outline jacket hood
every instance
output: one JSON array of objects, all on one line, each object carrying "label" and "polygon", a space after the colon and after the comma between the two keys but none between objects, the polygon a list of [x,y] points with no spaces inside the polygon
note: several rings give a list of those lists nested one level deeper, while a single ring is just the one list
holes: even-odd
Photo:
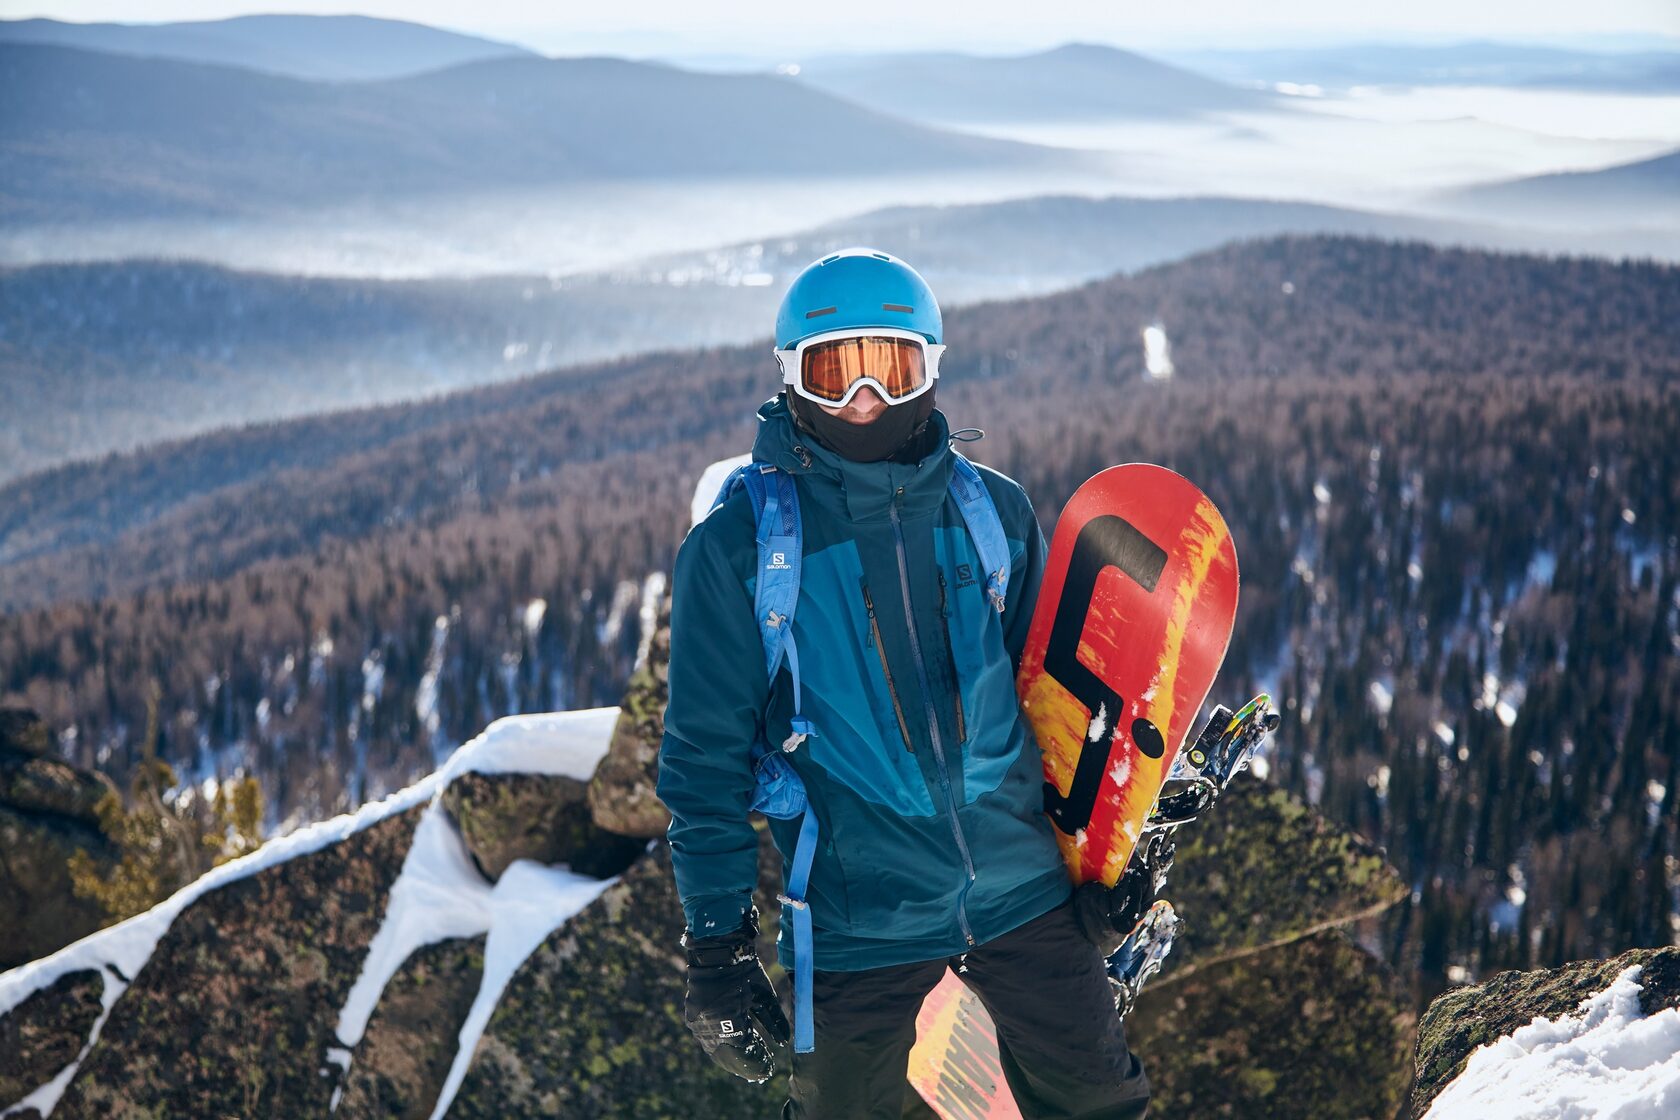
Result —
[{"label": "jacket hood", "polygon": [[952,467],[949,421],[937,407],[931,412],[925,438],[932,449],[917,462],[853,462],[823,447],[797,427],[784,396],[780,394],[761,405],[757,413],[759,422],[752,453],[754,461],[767,462],[805,481],[807,490],[816,501],[856,522],[887,521],[896,496],[901,517],[931,513],[943,503],[948,489]]}]

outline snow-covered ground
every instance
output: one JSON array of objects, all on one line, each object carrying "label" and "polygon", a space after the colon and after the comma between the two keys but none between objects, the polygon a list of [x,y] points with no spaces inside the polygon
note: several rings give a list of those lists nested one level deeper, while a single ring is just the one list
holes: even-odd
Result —
[{"label": "snow-covered ground", "polygon": [[1667,1009],[1644,1017],[1639,1004],[1639,965],[1624,970],[1607,989],[1583,1001],[1574,1016],[1536,1020],[1474,1052],[1460,1075],[1437,1097],[1424,1120],[1669,1120],[1680,1115],[1680,1009]]},{"label": "snow-covered ground", "polygon": [[438,940],[488,933],[482,986],[460,1035],[460,1049],[434,1115],[442,1115],[460,1082],[478,1039],[509,978],[540,942],[617,880],[597,880],[528,861],[516,861],[493,886],[479,874],[436,798],[455,777],[468,772],[558,775],[587,781],[608,747],[619,711],[617,707],[502,718],[455,753],[444,767],[414,785],[355,812],[306,827],[265,844],[254,853],[218,867],[148,911],[82,939],[52,955],[0,974],[0,1016],[68,973],[96,969],[104,974],[103,1010],[75,1061],[20,1101],[7,1103],[0,1119],[33,1107],[48,1117],[98,1037],[111,1010],[181,912],[206,893],[296,857],[315,852],[412,807],[429,803],[388,901],[385,917],[339,1019],[340,1040],[347,1045],[329,1056],[345,1069],[387,982],[413,950]]}]

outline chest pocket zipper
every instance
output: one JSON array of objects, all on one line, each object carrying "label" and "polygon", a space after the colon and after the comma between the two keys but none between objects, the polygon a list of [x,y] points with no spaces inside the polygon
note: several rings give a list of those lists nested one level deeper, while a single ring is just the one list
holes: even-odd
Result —
[{"label": "chest pocket zipper", "polygon": [[940,591],[940,611],[946,644],[946,657],[954,703],[956,727],[959,744],[966,741],[967,736],[961,694],[961,687],[954,658],[954,649],[950,630],[946,580],[941,570],[938,574]]},{"label": "chest pocket zipper", "polygon": [[871,635],[878,655],[896,719],[907,752],[914,754],[914,748],[898,693],[896,689],[867,583],[862,583],[861,587],[867,613]]}]

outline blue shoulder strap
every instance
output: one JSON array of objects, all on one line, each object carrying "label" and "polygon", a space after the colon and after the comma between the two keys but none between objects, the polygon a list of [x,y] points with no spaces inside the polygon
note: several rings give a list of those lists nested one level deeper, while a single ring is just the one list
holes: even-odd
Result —
[{"label": "blue shoulder strap", "polygon": [[953,450],[953,470],[950,483],[950,492],[957,502],[986,574],[986,591],[988,599],[999,613],[1004,612],[1010,572],[1010,553],[1007,538],[993,500],[976,467],[962,455]]},{"label": "blue shoulder strap", "polygon": [[[793,715],[790,735],[781,745],[782,752],[792,752],[815,730],[801,712],[801,685],[797,648],[791,629],[799,594],[802,558],[802,536],[797,491],[792,477],[768,464],[752,463],[737,469],[726,480],[712,506],[714,510],[744,485],[754,506],[759,567],[755,588],[755,613],[763,644],[768,679],[772,682],[785,659],[793,684]],[[810,871],[818,845],[819,827],[816,814],[808,811],[808,799],[802,779],[783,755],[759,743],[754,752],[755,793],[752,808],[773,818],[789,820],[803,817],[784,892],[778,898],[792,918],[795,1002],[795,1052],[808,1054],[815,1048],[812,1009],[813,966],[813,934],[806,896]]]},{"label": "blue shoulder strap", "polygon": [[792,752],[814,730],[801,711],[801,681],[798,654],[791,627],[799,598],[802,558],[802,533],[797,493],[792,476],[766,463],[752,463],[736,469],[725,481],[711,508],[715,510],[743,485],[748,491],[754,508],[759,565],[755,588],[755,611],[765,658],[767,678],[772,681],[784,660],[789,668],[793,687],[792,733],[781,748]]}]

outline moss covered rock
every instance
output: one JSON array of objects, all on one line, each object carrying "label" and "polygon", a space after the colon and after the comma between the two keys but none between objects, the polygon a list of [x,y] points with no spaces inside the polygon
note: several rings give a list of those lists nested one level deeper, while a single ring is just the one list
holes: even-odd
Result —
[{"label": "moss covered rock", "polygon": [[1283,945],[1209,964],[1180,980],[1147,987],[1127,1021],[1129,1040],[1144,1062],[1154,1089],[1150,1120],[1204,1120],[1213,1116],[1235,1120],[1389,1120],[1403,1100],[1408,1079],[1413,1020],[1386,966],[1337,931],[1325,931]]},{"label": "moss covered rock", "polygon": [[597,824],[615,833],[646,838],[664,837],[671,816],[656,796],[657,756],[664,729],[663,716],[668,698],[668,676],[671,598],[667,594],[660,605],[646,660],[631,677],[608,753],[597,768],[588,793]]},{"label": "moss covered rock", "polygon": [[1612,959],[1575,962],[1556,969],[1501,973],[1482,984],[1449,991],[1432,1002],[1419,1023],[1415,1083],[1408,1102],[1408,1116],[1421,1117],[1438,1094],[1462,1071],[1471,1054],[1481,1046],[1490,1043],[1541,1017],[1556,1018],[1573,1014],[1583,1000],[1604,990],[1629,966],[1642,965],[1640,1003],[1645,1015],[1680,1006],[1680,948],[1634,950]]},{"label": "moss covered rock", "polygon": [[786,1091],[780,1077],[765,1085],[751,1085],[720,1070],[700,1051],[683,1023],[684,963],[678,943],[683,921],[672,882],[668,851],[662,846],[633,866],[618,884],[542,944],[514,976],[477,1049],[473,1063],[449,1113],[452,1120],[522,1116],[677,1118],[767,1118],[777,1116]]},{"label": "moss covered rock", "polygon": [[0,971],[46,955],[103,926],[109,918],[99,902],[74,895],[68,861],[77,852],[87,853],[98,867],[114,867],[120,854],[99,827],[95,806],[116,789],[104,775],[84,770],[47,756],[50,742],[45,725],[29,710],[12,708],[0,710],[0,875]]},{"label": "moss covered rock", "polygon": [[459,1031],[476,996],[482,974],[485,937],[453,939],[424,946],[411,955],[389,982],[355,1052],[342,1099],[334,1115],[345,1120],[421,1120],[429,1118],[455,1056]]},{"label": "moss covered rock", "polygon": [[557,775],[465,773],[453,780],[443,795],[443,805],[455,821],[479,869],[495,882],[513,861],[526,858],[545,864],[565,864],[582,874],[603,878],[623,870],[645,847],[645,841],[604,830],[596,824],[587,799],[587,783]]},{"label": "moss covered rock", "polygon": [[98,1045],[83,1063],[54,1116],[60,1120],[113,1117],[324,1116],[337,1082],[337,1067],[327,1062],[338,1015],[381,921],[388,892],[403,863],[421,807],[389,817],[356,834],[354,839],[299,856],[205,894],[180,914],[117,1004],[103,1029]]},{"label": "moss covered rock", "polygon": [[1405,885],[1378,848],[1325,819],[1297,797],[1260,780],[1240,775],[1205,816],[1180,831],[1176,860],[1163,896],[1171,899],[1186,924],[1167,967],[1174,971],[1291,939],[1383,910],[1405,897]]},{"label": "moss covered rock", "polygon": [[0,753],[13,753],[33,757],[42,757],[50,754],[51,744],[48,729],[37,713],[31,709],[12,706],[0,707]]},{"label": "moss covered rock", "polygon": [[0,1107],[21,1099],[50,1080],[74,1060],[100,1012],[105,979],[99,971],[89,969],[71,972],[23,1000],[17,1007],[0,1018]]}]

